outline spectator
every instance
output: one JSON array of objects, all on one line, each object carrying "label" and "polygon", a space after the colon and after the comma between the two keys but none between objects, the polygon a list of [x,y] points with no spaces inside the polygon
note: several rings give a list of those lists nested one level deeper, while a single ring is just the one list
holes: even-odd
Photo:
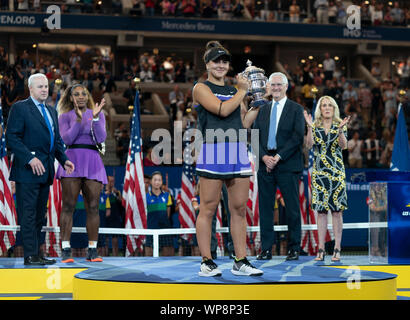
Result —
[{"label": "spectator", "polygon": [[398,0],[394,2],[394,7],[392,8],[390,13],[392,20],[392,25],[395,26],[401,26],[404,24],[405,18],[403,9],[400,8]]},{"label": "spectator", "polygon": [[353,138],[349,140],[347,146],[349,154],[348,158],[349,166],[352,168],[362,168],[362,158],[363,142],[360,138],[360,135],[358,131],[353,132]]},{"label": "spectator", "polygon": [[0,46],[0,70],[2,71],[6,69],[8,61],[8,55],[3,47]]},{"label": "spectator", "polygon": [[387,25],[389,26],[393,24],[393,19],[391,13],[391,7],[389,6],[386,7],[386,12],[384,13],[383,24]]},{"label": "spectator", "polygon": [[376,78],[378,80],[382,79],[381,78],[381,74],[380,63],[378,61],[374,61],[376,62],[373,62],[372,66],[371,71],[372,76]]},{"label": "spectator", "polygon": [[126,164],[129,147],[130,139],[127,129],[122,129],[122,133],[117,142],[116,154],[120,160],[120,165],[122,165],[122,166]]},{"label": "spectator", "polygon": [[329,23],[331,24],[335,24],[337,21],[337,15],[338,9],[334,1],[329,1],[328,15]]},{"label": "spectator", "polygon": [[4,77],[5,83],[3,87],[2,85],[2,95],[1,99],[3,111],[4,128],[6,128],[7,121],[11,106],[20,98],[18,91],[16,87],[15,81],[13,78],[7,79],[7,76]]},{"label": "spectator", "polygon": [[94,86],[93,82],[90,78],[89,76],[89,72],[84,70],[82,79],[80,83],[87,88],[90,93],[92,93],[94,88]]},{"label": "spectator", "polygon": [[225,20],[229,20],[231,19],[233,14],[232,13],[233,6],[231,2],[231,0],[221,0],[219,1],[218,2],[218,18]]},{"label": "spectator", "polygon": [[255,2],[255,10],[257,17],[256,15],[255,20],[266,21],[268,20],[269,15],[273,8],[273,4],[272,1],[274,0],[260,0]]},{"label": "spectator", "polygon": [[371,26],[372,22],[371,17],[371,13],[368,5],[364,2],[363,2],[360,9],[361,23],[362,26],[366,27]]},{"label": "spectator", "polygon": [[297,0],[293,0],[292,3],[289,8],[289,18],[291,23],[299,23],[300,15],[300,7],[297,3]]},{"label": "spectator", "polygon": [[377,26],[382,24],[383,22],[383,4],[381,3],[377,3],[375,6],[374,10],[371,13],[371,19],[373,26]]},{"label": "spectator", "polygon": [[140,77],[141,82],[153,82],[154,80],[154,75],[151,69],[150,68],[148,63],[143,63],[142,68],[141,72],[140,70],[139,79]]},{"label": "spectator", "polygon": [[337,24],[345,25],[346,23],[347,16],[346,11],[344,4],[341,0],[336,0],[337,11],[337,15],[336,18]]},{"label": "spectator", "polygon": [[181,5],[181,9],[184,17],[194,17],[196,12],[196,4],[195,0],[182,0]]},{"label": "spectator", "polygon": [[100,89],[102,94],[107,93],[117,92],[117,87],[114,80],[111,75],[111,73],[107,71],[105,74],[103,81],[99,84],[99,89]]},{"label": "spectator", "polygon": [[143,165],[144,167],[155,166],[158,164],[156,163],[155,162],[155,157],[152,150],[153,150],[153,147],[150,145],[147,150],[143,160]]},{"label": "spectator", "polygon": [[377,167],[378,162],[379,164],[382,149],[379,141],[377,138],[376,132],[372,131],[368,134],[368,138],[364,142],[364,148],[363,150],[365,155],[366,163],[366,167],[369,168],[373,168]]},{"label": "spectator", "polygon": [[315,0],[314,5],[315,10],[316,8],[316,17],[317,23],[322,24],[327,24],[329,23],[328,14],[328,9],[329,5],[328,0]]},{"label": "spectator", "polygon": [[285,2],[285,0],[272,0],[273,2],[273,11],[275,19],[275,21],[284,21],[284,11],[286,11]]},{"label": "spectator", "polygon": [[385,108],[384,113],[386,120],[386,126],[389,127],[395,122],[395,118],[394,117],[396,111],[397,113],[397,102],[396,98],[398,93],[397,91],[398,90],[393,87],[393,83],[390,81],[385,81],[385,86],[383,92],[383,98],[384,106]]},{"label": "spectator", "polygon": [[387,137],[387,142],[382,152],[380,159],[380,166],[387,168],[391,167],[390,166],[392,153],[393,149],[394,141],[394,134],[392,133],[387,133],[388,139]]},{"label": "spectator", "polygon": [[[350,83],[348,83],[347,90],[346,88],[343,92],[342,98],[345,111],[346,110],[346,106],[349,100],[350,101],[354,103],[355,103],[358,101],[358,97],[357,93],[354,89],[352,84]],[[352,98],[353,100],[353,101],[351,100]]]},{"label": "spectator", "polygon": [[121,64],[119,67],[120,80],[130,80],[132,74],[131,72],[131,68],[129,64],[128,65],[128,60],[125,56],[125,59],[124,57]]},{"label": "spectator", "polygon": [[175,77],[174,81],[177,82],[186,82],[186,78],[185,74],[186,70],[185,65],[183,61],[183,59],[178,59],[178,60],[175,65],[174,71],[175,73]]},{"label": "spectator", "polygon": [[204,18],[212,18],[215,16],[216,12],[216,11],[213,5],[212,4],[212,0],[202,0],[201,5],[201,17]]},{"label": "spectator", "polygon": [[160,4],[162,11],[162,15],[165,16],[173,16],[175,13],[175,7],[174,3],[173,3],[169,0],[162,0]]},{"label": "spectator", "polygon": [[310,90],[314,87],[312,79],[309,79],[307,83],[302,87],[301,92],[302,93],[305,104],[306,107],[310,110],[314,109],[313,108],[313,99],[314,97],[312,91]]},{"label": "spectator", "polygon": [[149,16],[154,16],[155,12],[156,1],[154,0],[145,0],[145,13]]},{"label": "spectator", "polygon": [[81,57],[76,50],[74,50],[71,55],[69,59],[69,61],[71,69],[74,69],[76,65],[77,62],[81,63]]},{"label": "spectator", "polygon": [[129,87],[124,91],[123,96],[126,100],[127,106],[134,105],[136,92],[136,88],[132,79],[129,82]]},{"label": "spectator", "polygon": [[29,1],[27,0],[18,0],[17,3],[17,10],[26,11],[29,9]]},{"label": "spectator", "polygon": [[405,11],[405,17],[406,23],[404,24],[408,26],[406,27],[410,27],[410,8],[406,8],[404,9]]},{"label": "spectator", "polygon": [[371,92],[369,88],[367,88],[365,83],[360,83],[358,93],[358,100],[362,114],[363,117],[366,124],[369,122],[370,118],[371,102],[372,104],[371,97]]},{"label": "spectator", "polygon": [[379,131],[377,127],[380,129],[381,117],[383,110],[383,104],[382,93],[380,87],[381,86],[380,82],[377,82],[375,86],[372,88],[371,93],[371,108],[370,117],[373,123],[376,127],[376,131]]},{"label": "spectator", "polygon": [[130,10],[130,14],[137,15],[145,15],[146,10],[145,9],[145,1],[143,0],[132,0],[132,9]]},{"label": "spectator", "polygon": [[333,78],[333,74],[335,70],[336,66],[336,64],[333,58],[332,59],[327,51],[325,54],[325,58],[323,61],[324,79],[327,80],[332,80]]},{"label": "spectator", "polygon": [[410,58],[408,58],[406,62],[405,61],[401,71],[400,78],[400,86],[403,88],[408,88],[410,85]]}]

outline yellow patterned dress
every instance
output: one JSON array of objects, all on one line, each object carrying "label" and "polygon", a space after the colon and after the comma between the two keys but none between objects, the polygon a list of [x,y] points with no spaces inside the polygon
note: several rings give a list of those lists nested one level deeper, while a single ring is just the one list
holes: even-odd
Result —
[{"label": "yellow patterned dress", "polygon": [[[333,122],[329,132],[326,134],[323,126],[314,126],[312,130],[313,138],[313,149],[314,155],[312,175],[312,209],[318,212],[329,211],[335,212],[347,209],[347,199],[345,177],[345,170],[343,161],[342,150],[339,145],[338,140],[338,126],[337,122]],[[347,135],[346,125],[343,129],[345,136]]]}]

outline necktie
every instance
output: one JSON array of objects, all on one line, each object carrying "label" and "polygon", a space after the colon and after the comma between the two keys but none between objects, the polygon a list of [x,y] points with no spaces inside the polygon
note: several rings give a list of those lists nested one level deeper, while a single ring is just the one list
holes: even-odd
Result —
[{"label": "necktie", "polygon": [[271,111],[270,120],[269,131],[268,144],[268,148],[269,150],[276,149],[277,146],[276,141],[276,132],[277,112],[277,107],[279,103],[277,102],[276,101]]},{"label": "necktie", "polygon": [[47,115],[44,104],[39,104],[39,105],[41,108],[42,113],[47,126],[50,134],[50,138],[51,142],[50,147],[50,151],[52,150],[54,143],[54,137],[52,127]]}]

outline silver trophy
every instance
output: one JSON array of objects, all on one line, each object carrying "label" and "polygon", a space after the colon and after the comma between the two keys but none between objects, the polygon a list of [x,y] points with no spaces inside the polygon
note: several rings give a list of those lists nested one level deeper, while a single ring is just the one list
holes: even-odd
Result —
[{"label": "silver trophy", "polygon": [[267,102],[264,98],[266,91],[267,78],[263,69],[252,66],[252,62],[249,60],[247,60],[247,68],[241,74],[249,80],[250,80],[250,88],[247,90],[252,97],[252,102],[250,103],[250,107],[258,107]]}]

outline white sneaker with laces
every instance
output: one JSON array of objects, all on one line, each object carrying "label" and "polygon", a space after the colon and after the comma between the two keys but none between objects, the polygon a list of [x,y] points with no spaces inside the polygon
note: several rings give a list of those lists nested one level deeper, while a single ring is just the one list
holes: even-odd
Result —
[{"label": "white sneaker with laces", "polygon": [[200,270],[198,273],[199,276],[207,277],[220,276],[222,275],[221,269],[220,271],[217,266],[213,261],[212,259],[207,259],[201,262]]},{"label": "white sneaker with laces", "polygon": [[259,276],[263,275],[263,271],[258,269],[251,264],[247,259],[246,257],[238,261],[234,260],[233,266],[231,270],[231,271],[234,275],[243,276]]}]

